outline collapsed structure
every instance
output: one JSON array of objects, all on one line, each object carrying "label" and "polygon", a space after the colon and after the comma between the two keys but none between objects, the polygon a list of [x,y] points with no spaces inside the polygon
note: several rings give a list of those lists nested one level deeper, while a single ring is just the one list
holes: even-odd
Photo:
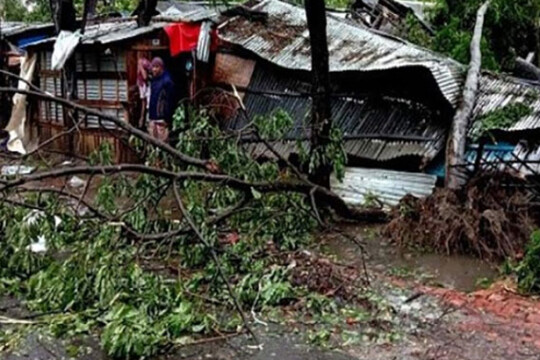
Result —
[{"label": "collapsed structure", "polygon": [[[234,96],[233,107],[221,112],[224,130],[236,130],[245,126],[249,118],[285,110],[294,118],[294,127],[282,138],[272,143],[284,157],[295,157],[296,144],[309,141],[310,131],[307,122],[311,105],[310,90],[310,45],[304,9],[278,0],[266,0],[251,6],[250,11],[266,15],[264,19],[243,14],[220,16],[220,9],[169,1],[158,3],[159,14],[147,27],[139,27],[129,18],[96,23],[87,27],[74,52],[77,65],[77,103],[100,110],[135,125],[139,118],[135,83],[138,58],[160,55],[165,58],[186,101],[207,101],[195,96],[204,87],[234,86],[238,91],[240,102]],[[349,166],[342,184],[334,182],[333,187],[352,203],[362,203],[370,193],[389,204],[394,204],[407,193],[422,196],[431,193],[438,178],[444,177],[444,151],[448,129],[460,100],[466,67],[460,63],[339,15],[328,13],[327,26],[331,77],[333,122],[342,131],[344,148],[348,154]],[[526,81],[485,72],[482,76],[470,134],[469,166],[488,166],[491,159],[516,159],[514,169],[526,176],[537,172],[538,165],[533,165],[540,155],[536,141],[540,125],[540,102],[537,85]],[[117,161],[132,161],[129,144],[113,123],[90,116],[83,119],[54,103],[30,101],[30,114],[19,121],[30,120],[20,137],[28,144],[28,138],[55,139],[51,146],[58,151],[88,155],[104,141],[113,142]],[[44,91],[61,96],[65,94],[60,72],[52,69],[52,55],[55,38],[49,38],[28,46],[29,57],[35,56],[34,82]],[[525,105],[530,111],[511,123],[496,124],[483,134],[482,121],[490,114],[517,104]],[[201,37],[214,35],[200,30],[202,22],[210,22],[217,29],[220,45],[205,49],[197,48]],[[264,145],[244,137],[245,148],[255,156],[272,156]],[[74,119],[83,120],[77,134],[59,136],[72,126]],[[388,0],[384,4],[396,11],[405,11]]]},{"label": "collapsed structure", "polygon": [[[349,170],[344,178],[347,185],[335,183],[345,198],[356,198],[360,203],[364,195],[373,193],[395,204],[399,198],[408,193],[419,195],[430,193],[435,185],[435,176],[444,177],[444,151],[447,133],[455,110],[459,104],[466,67],[456,61],[406,42],[398,38],[364,27],[357,22],[328,13],[327,28],[331,76],[333,121],[343,132],[345,148],[352,166],[381,169],[376,171]],[[284,156],[293,151],[296,140],[309,139],[309,128],[304,125],[309,114],[310,100],[306,93],[310,88],[310,49],[304,9],[276,0],[266,0],[252,8],[268,14],[268,20],[265,24],[238,17],[229,21],[219,27],[219,36],[226,44],[223,55],[219,54],[216,61],[217,81],[248,87],[242,102],[250,116],[271,113],[282,108],[294,116],[295,126],[286,139],[275,145]],[[491,129],[489,135],[500,140],[484,146],[481,163],[493,159],[494,151],[505,151],[505,158],[517,157],[522,161],[534,161],[538,155],[535,139],[540,128],[540,101],[537,87],[525,81],[485,72],[480,79],[480,92],[475,108],[468,159],[475,164],[479,146],[472,141],[486,141],[477,135],[485,116],[496,111],[502,111],[511,104],[522,104],[530,108],[530,112],[513,123]],[[245,117],[234,117],[228,126],[237,129],[245,125]],[[258,156],[264,149],[262,144],[250,144],[249,148]],[[517,162],[515,169],[529,175],[531,168]],[[283,95],[264,93],[269,90]],[[221,74],[227,74],[228,78],[223,79]],[[412,171],[418,176],[409,176]],[[408,172],[399,174],[395,170]]]}]

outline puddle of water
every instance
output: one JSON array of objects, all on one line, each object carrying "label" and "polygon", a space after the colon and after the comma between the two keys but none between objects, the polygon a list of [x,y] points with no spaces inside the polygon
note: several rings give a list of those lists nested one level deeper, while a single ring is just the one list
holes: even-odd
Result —
[{"label": "puddle of water", "polygon": [[[354,235],[364,244],[366,252],[366,262],[369,268],[392,275],[405,278],[414,278],[435,285],[441,285],[445,287],[467,292],[473,291],[478,288],[478,282],[484,280],[491,281],[498,276],[497,270],[493,265],[472,257],[458,255],[448,256],[436,254],[421,254],[399,249],[395,246],[384,242],[377,234],[379,228],[372,228],[350,227],[345,229],[349,234]],[[325,239],[325,248],[331,254],[335,255],[343,262],[361,265],[361,254],[357,246],[350,241],[340,236],[336,236]]]}]

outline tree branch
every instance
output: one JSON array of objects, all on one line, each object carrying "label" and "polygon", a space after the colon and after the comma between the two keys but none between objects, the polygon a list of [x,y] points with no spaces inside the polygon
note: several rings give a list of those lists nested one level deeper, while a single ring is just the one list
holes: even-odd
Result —
[{"label": "tree branch", "polygon": [[176,182],[173,183],[173,190],[176,201],[181,211],[183,216],[196,236],[206,249],[210,251],[213,260],[216,265],[219,275],[226,285],[229,293],[238,312],[241,317],[246,329],[251,335],[258,346],[260,343],[257,336],[250,326],[246,316],[236,295],[224,272],[221,262],[214,249],[206,240],[194,222],[192,218],[185,208],[179,195]]},{"label": "tree branch", "polygon": [[37,98],[43,100],[57,103],[66,107],[86,113],[112,122],[120,128],[129,133],[162,150],[182,162],[189,165],[195,166],[202,169],[207,169],[209,161],[196,158],[187,155],[175,149],[169,145],[151,136],[145,132],[134,127],[128,123],[121,120],[115,117],[82,105],[66,99],[57,97],[39,92],[29,90],[17,89],[9,87],[0,87],[0,92],[12,93],[13,94],[18,93]]}]

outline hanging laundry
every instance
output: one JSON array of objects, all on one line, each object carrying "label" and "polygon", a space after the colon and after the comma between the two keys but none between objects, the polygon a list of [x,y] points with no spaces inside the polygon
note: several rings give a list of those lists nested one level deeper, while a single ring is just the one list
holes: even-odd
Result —
[{"label": "hanging laundry", "polygon": [[59,70],[63,68],[66,62],[71,56],[74,52],[80,41],[82,35],[79,30],[75,32],[65,31],[61,31],[57,37],[55,42],[53,51],[52,58],[51,70]]},{"label": "hanging laundry", "polygon": [[[171,56],[175,56],[183,52],[188,52],[196,49],[198,44],[201,30],[201,23],[178,23],[165,27],[164,31],[168,34],[170,51]],[[217,37],[214,29],[211,33],[211,49],[215,49],[217,46]]]},{"label": "hanging laundry", "polygon": [[182,52],[186,52],[196,48],[199,36],[201,25],[192,23],[178,23],[165,28],[165,32],[166,32],[169,38],[171,56],[175,56]]}]

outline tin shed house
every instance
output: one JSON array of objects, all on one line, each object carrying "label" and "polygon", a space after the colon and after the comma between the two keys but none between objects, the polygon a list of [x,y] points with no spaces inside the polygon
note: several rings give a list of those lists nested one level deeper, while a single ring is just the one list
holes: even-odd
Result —
[{"label": "tin shed house", "polygon": [[[194,41],[186,42],[181,31],[172,36],[168,29],[184,24],[196,30],[190,33],[191,38],[201,28],[201,22],[205,19],[199,12],[195,21],[178,14],[163,20],[156,18],[147,26],[139,28],[134,20],[126,19],[119,19],[87,26],[77,45],[74,55],[76,62],[76,102],[84,106],[95,109],[129,123],[134,126],[140,126],[140,97],[137,86],[137,67],[139,59],[144,58],[151,59],[157,55],[162,58],[175,83],[180,99],[190,99],[191,95],[196,89],[193,85],[198,77],[191,69],[195,68],[197,49],[188,48]],[[93,152],[104,142],[112,143],[116,162],[134,160],[134,154],[127,137],[113,122],[80,112],[74,114],[56,103],[41,100],[36,103],[31,103],[30,122],[32,140],[38,138],[41,143],[53,138],[48,148],[55,151],[86,156]],[[37,55],[37,64],[34,77],[39,87],[47,93],[63,96],[63,86],[62,71],[52,70],[52,61],[55,37],[35,44],[29,48],[29,56]],[[77,122],[76,130],[72,127]],[[208,13],[209,18],[214,13]]]}]

